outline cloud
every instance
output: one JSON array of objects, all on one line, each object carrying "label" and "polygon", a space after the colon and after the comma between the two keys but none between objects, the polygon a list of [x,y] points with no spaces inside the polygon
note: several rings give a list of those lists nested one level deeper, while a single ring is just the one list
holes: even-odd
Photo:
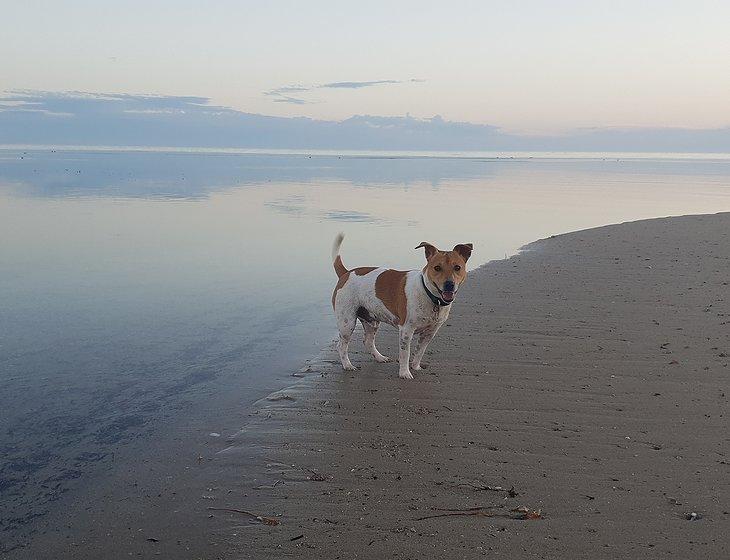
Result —
[{"label": "cloud", "polygon": [[299,97],[292,97],[288,94],[295,93],[305,93],[320,89],[361,89],[374,86],[385,85],[392,85],[408,83],[422,83],[426,81],[422,79],[410,79],[406,80],[384,80],[362,81],[342,81],[308,86],[299,84],[295,85],[288,85],[272,89],[264,92],[264,95],[271,97],[273,102],[282,103],[289,103],[301,105],[316,102],[306,100]]},{"label": "cloud", "polygon": [[311,101],[284,95],[277,95],[273,100],[273,102],[280,103],[296,104],[297,105],[313,104],[317,102]]},{"label": "cloud", "polygon": [[303,86],[285,86],[277,89],[278,92],[282,93],[291,92],[296,92],[309,91],[311,88]]},{"label": "cloud", "polygon": [[273,102],[278,103],[282,103],[300,105],[313,104],[318,102],[316,101],[303,99],[300,97],[294,97],[289,94],[294,93],[302,93],[310,91],[312,87],[300,85],[287,85],[264,92],[264,95],[271,97]]},{"label": "cloud", "polygon": [[[0,97],[0,144],[146,146],[285,149],[535,151],[730,152],[730,127],[710,129],[654,128],[601,128],[577,130],[557,136],[536,136],[509,134],[492,125],[450,121],[439,116],[427,118],[357,115],[341,121],[324,121],[304,117],[290,118],[247,113],[230,108],[211,105],[205,97],[73,92],[14,91]],[[312,101],[280,93],[276,98],[281,103],[305,104]]]},{"label": "cloud", "polygon": [[359,89],[378,85],[391,84],[399,84],[404,83],[403,81],[393,80],[379,80],[375,81],[351,81],[335,82],[324,84],[318,87],[324,88],[349,89]]},{"label": "cloud", "polygon": [[310,91],[312,88],[307,86],[297,85],[291,85],[287,86],[284,86],[277,88],[264,92],[265,95],[275,96],[278,95],[282,95],[290,93],[294,93]]},{"label": "cloud", "polygon": [[[99,113],[125,111],[160,111],[189,110],[193,107],[206,107],[213,110],[208,98],[193,96],[173,96],[76,92],[55,92],[24,90],[15,90],[0,98],[0,112],[4,112],[21,110],[68,114],[99,112]],[[217,107],[216,110],[230,111],[230,109]]]}]

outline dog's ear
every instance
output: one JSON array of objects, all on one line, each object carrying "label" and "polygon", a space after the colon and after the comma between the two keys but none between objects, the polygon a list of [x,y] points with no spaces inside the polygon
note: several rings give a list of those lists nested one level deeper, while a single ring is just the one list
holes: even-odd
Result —
[{"label": "dog's ear", "polygon": [[438,252],[437,248],[431,244],[426,242],[422,242],[414,249],[425,248],[425,255],[427,260],[431,258],[432,256]]},{"label": "dog's ear", "polygon": [[458,244],[452,249],[459,254],[463,258],[465,262],[469,259],[473,249],[473,245],[470,243],[465,244]]}]

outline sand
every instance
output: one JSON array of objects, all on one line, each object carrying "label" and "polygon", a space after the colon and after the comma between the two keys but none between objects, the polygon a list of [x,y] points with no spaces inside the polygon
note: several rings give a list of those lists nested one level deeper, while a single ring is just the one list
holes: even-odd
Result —
[{"label": "sand", "polygon": [[[410,382],[398,379],[396,364],[373,364],[359,343],[351,345],[357,373],[342,373],[331,351],[310,362],[291,387],[262,400],[251,414],[232,415],[220,435],[198,435],[181,454],[181,438],[191,438],[188,430],[167,441],[134,473],[117,472],[97,503],[70,510],[68,529],[40,534],[31,546],[13,551],[11,558],[355,558],[477,558],[489,555],[525,558],[725,558],[730,556],[730,427],[727,416],[730,343],[730,310],[727,299],[730,276],[730,214],[640,221],[557,236],[531,244],[520,255],[472,270],[448,321],[425,356],[430,367]],[[379,335],[381,352],[394,356],[395,330],[382,328]],[[519,506],[540,514],[538,519],[520,519]]]},{"label": "sand", "polygon": [[[229,558],[475,558],[491,555],[526,558],[730,558],[730,426],[728,419],[730,309],[727,298],[730,279],[730,214],[640,221],[563,235],[530,244],[522,254],[472,271],[448,322],[429,349],[430,368],[408,383],[397,378],[395,365],[371,363],[362,351],[353,357],[362,370],[346,374],[330,363],[311,364],[319,373],[286,392],[294,400],[271,400],[218,459],[226,472],[247,473],[248,478],[214,506],[238,508],[280,521],[276,526],[252,522],[246,514],[211,511],[231,549]],[[513,520],[509,510],[522,506],[540,513],[541,519]],[[394,331],[380,333],[382,352],[394,355]],[[429,516],[481,506],[485,515]]]}]

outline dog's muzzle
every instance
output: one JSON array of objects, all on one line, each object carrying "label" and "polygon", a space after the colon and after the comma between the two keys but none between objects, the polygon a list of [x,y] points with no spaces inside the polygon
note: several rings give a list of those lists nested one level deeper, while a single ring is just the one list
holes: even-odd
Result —
[{"label": "dog's muzzle", "polygon": [[455,283],[452,281],[445,281],[443,287],[443,291],[442,289],[441,296],[445,302],[449,302],[453,301],[455,293]]}]

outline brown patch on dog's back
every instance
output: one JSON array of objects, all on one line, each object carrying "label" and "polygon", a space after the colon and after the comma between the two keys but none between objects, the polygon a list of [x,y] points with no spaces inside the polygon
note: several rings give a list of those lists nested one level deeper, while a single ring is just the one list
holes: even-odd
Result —
[{"label": "brown patch on dog's back", "polygon": [[332,302],[333,310],[335,307],[335,300],[337,292],[342,288],[349,278],[350,273],[346,271],[345,273],[338,277],[338,281],[334,290],[332,297]]},{"label": "brown patch on dog's back", "polygon": [[406,284],[407,272],[388,269],[381,273],[377,278],[375,284],[375,292],[377,297],[382,301],[385,306],[397,319],[399,325],[405,324],[407,309],[407,303],[405,289]]},{"label": "brown patch on dog's back", "polygon": [[358,276],[362,276],[367,274],[371,272],[377,268],[378,267],[357,267],[359,268],[355,268],[350,271],[354,273]]}]

